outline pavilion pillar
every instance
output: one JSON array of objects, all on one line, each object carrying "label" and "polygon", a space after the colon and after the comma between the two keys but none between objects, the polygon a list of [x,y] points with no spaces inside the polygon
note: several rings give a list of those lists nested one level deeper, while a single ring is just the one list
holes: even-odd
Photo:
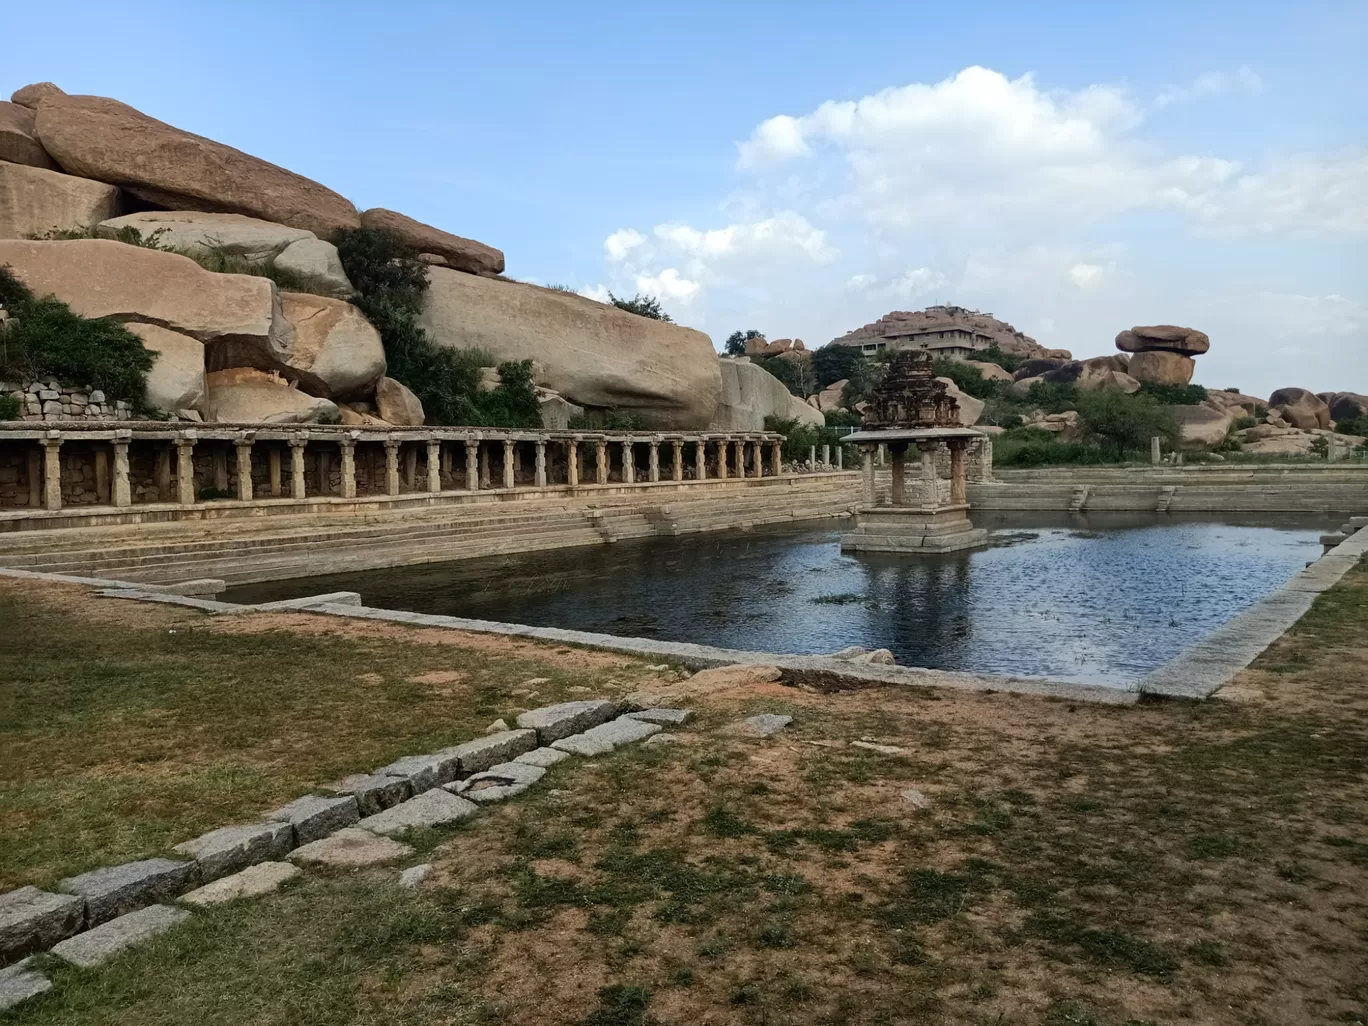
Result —
[{"label": "pavilion pillar", "polygon": [[745,455],[746,441],[737,439],[734,443],[735,476],[740,479],[746,478],[745,465]]},{"label": "pavilion pillar", "polygon": [[578,440],[570,439],[565,442],[567,462],[567,485],[572,488],[578,487],[579,481],[579,449]]},{"label": "pavilion pillar", "polygon": [[441,492],[442,451],[440,439],[431,438],[427,439],[427,491],[434,494]]},{"label": "pavilion pillar", "polygon": [[163,502],[172,502],[172,445],[158,445],[155,452],[154,479],[156,485],[158,501]]},{"label": "pavilion pillar", "polygon": [[921,467],[921,505],[933,508],[939,506],[939,488],[935,465],[935,451],[937,446],[936,442],[921,442],[917,444],[920,451]]},{"label": "pavilion pillar", "polygon": [[439,459],[439,473],[445,475],[454,476],[452,451],[450,446],[444,448],[440,448]]},{"label": "pavilion pillar", "polygon": [[659,441],[653,440],[649,442],[649,480],[654,483],[660,481]]},{"label": "pavilion pillar", "polygon": [[775,477],[781,476],[782,470],[782,443],[778,441],[774,441],[770,443],[770,453],[771,475]]},{"label": "pavilion pillar", "polygon": [[339,442],[340,456],[340,494],[343,499],[355,499],[357,492],[355,454],[356,443],[354,439],[344,438]]},{"label": "pavilion pillar", "polygon": [[252,464],[251,457],[252,439],[248,437],[234,440],[236,455],[237,477],[237,498],[241,501],[252,501],[253,497]]},{"label": "pavilion pillar", "polygon": [[[181,435],[175,440],[176,458],[177,501],[182,505],[193,505],[196,500],[196,486],[193,456],[195,444],[195,436]],[[170,466],[170,454],[168,449],[166,470],[169,476]]]},{"label": "pavilion pillar", "polygon": [[707,479],[706,446],[706,440],[701,437],[695,441],[694,446],[696,480],[703,481]]},{"label": "pavilion pillar", "polygon": [[29,487],[28,505],[30,509],[37,509],[43,501],[43,476],[44,460],[40,447],[34,447],[28,450],[27,469],[27,479]]},{"label": "pavilion pillar", "polygon": [[417,489],[417,471],[418,451],[416,445],[411,445],[404,451],[403,472],[403,483],[405,488],[412,491]]},{"label": "pavilion pillar", "polygon": [[113,444],[113,478],[112,501],[115,507],[126,507],[131,505],[131,495],[129,457],[129,449],[130,441],[125,439],[117,439]]},{"label": "pavilion pillar", "polygon": [[752,455],[753,476],[758,479],[763,478],[764,474],[764,462],[762,452],[762,446],[760,440],[755,440],[751,441]]},{"label": "pavilion pillar", "polygon": [[106,504],[110,502],[109,483],[109,452],[101,445],[95,452],[95,490],[98,501]]},{"label": "pavilion pillar", "polygon": [[305,451],[307,444],[307,436],[303,437],[293,437],[289,439],[289,443],[291,455],[291,494],[293,499],[302,500],[306,498],[307,494],[305,474]]},{"label": "pavilion pillar", "polygon": [[873,506],[876,500],[875,467],[873,447],[862,445],[861,452],[865,499],[866,505]]},{"label": "pavilion pillar", "polygon": [[281,451],[278,445],[272,445],[268,451],[269,494],[275,498],[282,494],[282,466]]},{"label": "pavilion pillar", "polygon": [[966,487],[966,477],[965,452],[967,443],[965,439],[953,439],[948,442],[950,457],[950,477],[951,481],[950,504],[955,505],[963,505],[967,502]]},{"label": "pavilion pillar", "polygon": [[905,458],[907,446],[902,443],[894,443],[889,446],[891,458],[891,506],[900,507],[907,505],[905,491]]},{"label": "pavilion pillar", "polygon": [[503,439],[503,488],[512,489],[516,486],[515,467],[515,442],[511,439]]},{"label": "pavilion pillar", "polygon": [[725,438],[717,442],[717,468],[718,472],[717,476],[719,480],[726,480],[728,476],[728,466],[730,443],[730,438]]},{"label": "pavilion pillar", "polygon": [[671,441],[672,449],[672,474],[671,479],[676,482],[680,482],[684,479],[683,470],[683,442],[679,438]]},{"label": "pavilion pillar", "polygon": [[831,469],[831,446],[825,443],[822,447],[822,465],[824,469],[829,470]]},{"label": "pavilion pillar", "polygon": [[634,443],[629,439],[621,442],[622,458],[622,482],[630,484],[635,482]]},{"label": "pavilion pillar", "polygon": [[609,461],[607,443],[606,439],[597,439],[596,444],[596,483],[601,485],[607,483],[609,478]]},{"label": "pavilion pillar", "polygon": [[535,444],[535,450],[534,479],[536,487],[543,488],[547,487],[547,466],[546,443],[542,440],[538,440]]},{"label": "pavilion pillar", "polygon": [[227,456],[227,450],[221,445],[215,445],[211,454],[211,460],[213,488],[219,493],[228,491],[229,479]]},{"label": "pavilion pillar", "polygon": [[42,440],[43,452],[43,505],[46,510],[60,510],[62,506],[60,451],[63,439],[50,437]]},{"label": "pavilion pillar", "polygon": [[838,444],[836,448],[836,466],[838,471],[843,470],[844,458],[844,445]]},{"label": "pavilion pillar", "polygon": [[386,462],[386,495],[398,495],[400,491],[399,452],[401,442],[387,439],[384,443]]},{"label": "pavilion pillar", "polygon": [[815,445],[810,446],[808,464],[810,469],[815,471],[817,468],[817,449]]},{"label": "pavilion pillar", "polygon": [[331,495],[331,482],[330,451],[325,447],[319,447],[316,453],[316,459],[317,493],[321,496]]},{"label": "pavilion pillar", "polygon": [[484,489],[492,488],[489,448],[483,445],[482,440],[477,445],[479,456],[479,488]]},{"label": "pavilion pillar", "polygon": [[472,492],[478,491],[480,487],[479,472],[479,441],[468,439],[464,442],[466,489]]}]

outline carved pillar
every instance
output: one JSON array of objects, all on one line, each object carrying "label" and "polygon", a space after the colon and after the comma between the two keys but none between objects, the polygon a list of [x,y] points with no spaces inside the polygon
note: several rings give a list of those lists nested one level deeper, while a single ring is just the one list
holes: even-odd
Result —
[{"label": "carved pillar", "polygon": [[427,492],[436,494],[441,491],[442,452],[440,439],[430,438],[426,442],[427,452]]},{"label": "carved pillar", "polygon": [[607,443],[606,439],[597,439],[596,444],[596,484],[607,484],[609,476],[609,461]]},{"label": "carved pillar", "polygon": [[478,454],[479,444],[477,440],[467,439],[464,444],[465,462],[466,489],[472,492],[478,491],[480,486],[479,479],[479,459]]},{"label": "carved pillar", "polygon": [[510,439],[503,439],[503,488],[512,489],[516,486],[515,469],[515,442]]},{"label": "carved pillar", "polygon": [[273,497],[279,497],[282,493],[282,466],[281,451],[278,445],[272,444],[268,451],[269,494]]},{"label": "carved pillar", "polygon": [[694,446],[696,480],[703,481],[707,479],[706,446],[706,440],[701,437],[695,441]]},{"label": "carved pillar", "polygon": [[404,457],[403,464],[403,487],[411,491],[417,489],[417,467],[418,451],[416,446],[411,444],[403,452]]},{"label": "carved pillar", "polygon": [[815,471],[817,468],[817,450],[815,445],[810,446],[809,459],[809,468]]},{"label": "carved pillar", "polygon": [[671,442],[672,452],[671,479],[676,482],[684,480],[683,469],[683,444],[682,440],[676,439]]},{"label": "carved pillar", "polygon": [[483,445],[482,441],[478,446],[479,458],[479,488],[488,489],[492,487],[492,478],[491,474],[489,448]]},{"label": "carved pillar", "polygon": [[622,455],[622,479],[624,483],[635,483],[634,443],[630,440],[625,440],[621,443]]},{"label": "carved pillar", "polygon": [[[193,457],[195,437],[187,433],[178,437],[175,442],[177,453],[176,466],[177,490],[177,501],[182,505],[193,505],[196,500],[196,486]],[[168,453],[168,472],[169,470],[169,451]]]},{"label": "carved pillar", "polygon": [[874,449],[867,445],[860,445],[865,498],[866,505],[873,506],[876,500]]},{"label": "carved pillar", "polygon": [[396,440],[386,439],[384,443],[386,458],[386,495],[398,495],[400,491],[399,452],[401,443]]},{"label": "carved pillar", "polygon": [[227,450],[220,444],[215,444],[211,454],[212,478],[212,486],[218,493],[227,492],[229,484],[229,475],[227,459]]},{"label": "carved pillar", "polygon": [[238,438],[234,442],[236,453],[237,477],[237,496],[240,501],[252,501],[253,497],[252,464],[251,458],[252,438]]},{"label": "carved pillar", "polygon": [[316,456],[316,480],[317,494],[321,496],[326,496],[331,494],[330,450],[325,445],[317,449]]},{"label": "carved pillar", "polygon": [[782,443],[778,441],[770,442],[770,453],[771,475],[775,477],[781,476],[782,470]]},{"label": "carved pillar", "polygon": [[939,490],[935,464],[935,452],[938,444],[934,442],[919,442],[918,446],[921,456],[921,504],[926,507],[939,507]]},{"label": "carved pillar", "polygon": [[291,456],[291,494],[293,499],[302,500],[306,498],[305,462],[305,450],[307,443],[307,436],[302,437],[292,437],[289,441]]},{"label": "carved pillar", "polygon": [[61,510],[62,504],[60,450],[63,440],[59,437],[42,439],[43,453],[43,505],[46,510]]},{"label": "carved pillar", "polygon": [[109,485],[109,453],[103,446],[99,446],[94,453],[95,467],[95,491],[98,502],[108,504],[110,500]]},{"label": "carved pillar", "polygon": [[758,479],[764,477],[764,463],[761,443],[758,439],[751,442],[752,452],[752,462],[753,476]]},{"label": "carved pillar", "polygon": [[746,478],[745,457],[746,444],[745,440],[736,440],[734,444],[735,472],[735,476],[740,479]]},{"label": "carved pillar", "polygon": [[546,446],[545,441],[539,440],[535,444],[535,452],[534,479],[536,487],[543,488],[547,487],[547,469]]},{"label": "carved pillar", "polygon": [[113,444],[113,479],[112,502],[115,507],[126,507],[132,505],[129,460],[129,439],[117,438]]},{"label": "carved pillar", "polygon": [[653,440],[648,443],[649,451],[648,461],[649,469],[649,480],[652,482],[658,482],[660,478],[659,441]]},{"label": "carved pillar", "polygon": [[344,437],[339,443],[341,463],[340,479],[340,494],[343,499],[355,499],[357,492],[355,452],[356,440]]},{"label": "carved pillar", "polygon": [[717,476],[719,480],[726,480],[728,476],[728,466],[730,443],[730,438],[725,438],[717,442]]},{"label": "carved pillar", "polygon": [[829,444],[824,444],[822,447],[822,465],[824,469],[829,470],[831,469],[831,448]]},{"label": "carved pillar", "polygon": [[450,476],[454,476],[453,465],[453,459],[451,447],[440,448],[439,459],[439,473]]},{"label": "carved pillar", "polygon": [[567,471],[567,484],[573,488],[578,486],[579,480],[579,453],[578,440],[572,439],[566,441]]},{"label": "carved pillar", "polygon": [[891,506],[900,507],[907,505],[905,491],[904,471],[905,458],[907,447],[905,443],[892,443],[889,447],[891,458]]},{"label": "carved pillar", "polygon": [[955,505],[962,505],[966,503],[966,479],[965,452],[967,443],[965,439],[953,439],[948,442],[950,457],[950,477],[951,483],[950,504]]}]

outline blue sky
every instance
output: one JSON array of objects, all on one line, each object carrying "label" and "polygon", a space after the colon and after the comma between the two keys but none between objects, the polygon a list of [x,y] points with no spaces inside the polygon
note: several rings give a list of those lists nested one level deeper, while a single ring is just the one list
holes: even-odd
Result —
[{"label": "blue sky", "polygon": [[991,311],[1042,341],[1085,356],[1111,352],[1114,333],[1135,323],[1182,322],[1209,332],[1214,347],[1198,364],[1198,381],[1263,394],[1283,385],[1368,392],[1368,177],[1368,6],[1357,4],[948,5],[751,3],[667,5],[256,3],[47,3],[8,10],[0,92],[46,78],[68,90],[114,96],[172,124],[218,139],[324,182],[362,206],[386,206],[505,249],[510,276],[571,285],[588,293],[655,291],[676,318],[721,339],[737,327],[804,338],[811,347],[890,311],[949,301]]}]

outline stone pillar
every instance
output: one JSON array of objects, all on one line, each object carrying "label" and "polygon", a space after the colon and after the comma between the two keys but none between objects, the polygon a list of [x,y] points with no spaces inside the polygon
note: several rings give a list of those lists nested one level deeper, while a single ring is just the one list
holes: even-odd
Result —
[{"label": "stone pillar", "polygon": [[737,440],[734,444],[735,476],[740,479],[746,478],[745,457],[746,444],[745,440]]},{"label": "stone pillar", "polygon": [[775,477],[781,476],[782,472],[782,443],[778,441],[774,441],[770,443],[770,453],[771,475]]},{"label": "stone pillar", "polygon": [[718,473],[717,475],[719,480],[726,480],[728,476],[728,466],[730,443],[730,439],[724,438],[716,443],[717,447],[717,465]]},{"label": "stone pillar", "polygon": [[984,482],[990,482],[994,480],[993,471],[993,458],[994,446],[993,439],[987,435],[981,439],[980,480]]},{"label": "stone pillar", "polygon": [[873,446],[861,445],[860,449],[861,453],[865,499],[866,505],[873,506],[876,500],[875,467]]},{"label": "stone pillar", "polygon": [[282,493],[282,466],[281,451],[278,446],[273,444],[268,451],[269,492],[272,497],[279,497]]},{"label": "stone pillar", "polygon": [[27,471],[27,478],[29,486],[28,508],[37,509],[42,502],[43,496],[43,457],[41,448],[35,447],[28,450]]},{"label": "stone pillar", "polygon": [[97,501],[108,504],[110,500],[109,483],[109,452],[101,445],[96,450],[94,455],[95,467],[95,489]]},{"label": "stone pillar", "polygon": [[881,442],[877,447],[877,459],[876,461],[878,466],[883,466],[885,462],[885,446]]},{"label": "stone pillar", "polygon": [[213,488],[220,493],[227,491],[229,483],[229,476],[226,449],[219,445],[215,445],[211,453],[212,476]]},{"label": "stone pillar", "polygon": [[1161,440],[1160,436],[1152,436],[1150,440],[1150,453],[1151,463],[1155,465],[1159,465],[1161,458]]},{"label": "stone pillar", "polygon": [[403,486],[410,491],[417,490],[417,471],[418,451],[415,445],[410,445],[404,450],[403,473]]},{"label": "stone pillar", "polygon": [[844,445],[838,444],[836,447],[836,466],[838,471],[843,470],[843,464]]},{"label": "stone pillar", "polygon": [[596,444],[596,484],[607,484],[609,476],[609,464],[607,443],[606,439],[597,439]]},{"label": "stone pillar", "polygon": [[939,507],[939,490],[935,465],[935,451],[937,446],[936,442],[922,442],[917,444],[921,454],[921,504],[926,507]]},{"label": "stone pillar", "polygon": [[289,440],[291,455],[291,495],[294,500],[304,500],[307,494],[305,476],[305,450],[307,443],[307,437],[294,437]]},{"label": "stone pillar", "polygon": [[535,444],[535,454],[534,475],[535,485],[540,488],[548,487],[547,468],[546,445],[545,441],[539,440]]},{"label": "stone pillar", "polygon": [[822,447],[822,464],[825,470],[831,470],[831,448],[829,444],[824,444]]},{"label": "stone pillar", "polygon": [[466,490],[473,492],[478,491],[480,486],[479,475],[479,444],[477,440],[469,439],[464,442],[465,456],[465,462]]},{"label": "stone pillar", "polygon": [[241,501],[253,501],[253,490],[251,451],[253,442],[251,438],[241,438],[234,441],[236,452],[237,476],[237,498]]},{"label": "stone pillar", "polygon": [[655,440],[649,441],[649,480],[654,483],[660,481],[659,443]]},{"label": "stone pillar", "polygon": [[60,510],[62,506],[60,451],[63,439],[50,437],[42,440],[43,452],[43,505],[46,510]]},{"label": "stone pillar", "polygon": [[386,495],[396,495],[400,493],[399,453],[401,442],[387,439],[384,443],[386,458]]},{"label": "stone pillar", "polygon": [[503,488],[512,489],[516,486],[515,469],[515,442],[510,439],[503,439]]},{"label": "stone pillar", "polygon": [[676,439],[671,441],[672,449],[672,456],[671,479],[676,482],[683,481],[684,477],[683,470],[683,440]]},{"label": "stone pillar", "polygon": [[488,489],[492,487],[492,477],[491,473],[489,449],[482,444],[483,438],[478,446],[479,460],[479,488]]},{"label": "stone pillar", "polygon": [[621,443],[622,455],[622,479],[624,483],[630,484],[635,483],[634,443],[630,440],[626,440]]},{"label": "stone pillar", "polygon": [[340,494],[343,499],[355,499],[357,492],[355,454],[356,443],[354,439],[347,438],[340,440],[339,445],[341,462],[340,481]]},{"label": "stone pillar", "polygon": [[177,460],[177,500],[182,505],[193,505],[196,500],[196,487],[193,457],[195,437],[186,435],[176,438]]},{"label": "stone pillar", "polygon": [[703,481],[707,479],[706,451],[706,440],[701,437],[695,441],[695,460],[696,480]]},{"label": "stone pillar", "polygon": [[965,453],[967,442],[963,439],[954,439],[947,442],[950,454],[950,474],[951,486],[950,501],[952,505],[962,505],[967,502],[966,485]]},{"label": "stone pillar", "polygon": [[761,443],[758,439],[751,442],[752,454],[753,476],[758,479],[764,477],[764,464]]},{"label": "stone pillar", "polygon": [[317,494],[321,496],[331,495],[330,451],[325,447],[320,447],[316,453],[316,486]]},{"label": "stone pillar", "polygon": [[906,448],[906,444],[891,444],[890,448],[891,462],[891,506],[900,507],[907,505],[905,491],[905,468],[904,468]]},{"label": "stone pillar", "polygon": [[439,473],[450,476],[454,476],[452,451],[450,446],[444,448],[440,448],[439,469]]},{"label": "stone pillar", "polygon": [[159,502],[172,502],[171,482],[172,478],[172,460],[171,445],[160,445],[156,448],[154,460],[154,478],[157,490],[157,497]]},{"label": "stone pillar", "polygon": [[810,447],[809,460],[809,467],[815,471],[817,467],[817,449],[815,445]]},{"label": "stone pillar", "polygon": [[430,438],[427,441],[427,492],[436,494],[441,491],[442,452],[440,439]]},{"label": "stone pillar", "polygon": [[569,487],[574,488],[578,487],[579,481],[579,445],[577,439],[566,440],[567,474],[567,483]]},{"label": "stone pillar", "polygon": [[130,441],[125,439],[117,439],[113,444],[113,478],[112,501],[115,507],[127,507],[131,505],[131,493],[129,459],[129,449]]}]

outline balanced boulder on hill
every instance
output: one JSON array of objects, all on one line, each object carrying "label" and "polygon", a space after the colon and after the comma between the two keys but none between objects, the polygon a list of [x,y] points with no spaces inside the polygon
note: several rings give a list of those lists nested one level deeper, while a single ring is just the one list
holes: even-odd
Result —
[{"label": "balanced boulder on hill", "polygon": [[1116,336],[1115,344],[1122,352],[1134,354],[1130,362],[1128,373],[1138,381],[1164,385],[1186,385],[1191,382],[1195,368],[1192,357],[1206,353],[1210,346],[1209,336],[1195,329],[1172,325],[1137,326],[1122,331]]}]

